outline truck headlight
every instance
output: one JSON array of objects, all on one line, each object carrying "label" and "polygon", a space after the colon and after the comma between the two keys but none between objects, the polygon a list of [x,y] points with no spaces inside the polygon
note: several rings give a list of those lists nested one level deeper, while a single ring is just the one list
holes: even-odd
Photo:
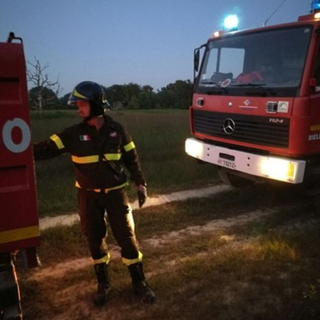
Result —
[{"label": "truck headlight", "polygon": [[263,175],[264,175],[269,178],[282,181],[291,181],[295,179],[296,169],[296,164],[287,160],[274,158],[267,158],[262,161],[262,163],[261,167]]},{"label": "truck headlight", "polygon": [[185,142],[185,152],[189,155],[196,158],[200,159],[204,158],[202,156],[203,152],[203,148],[202,144],[193,139],[187,139]]}]

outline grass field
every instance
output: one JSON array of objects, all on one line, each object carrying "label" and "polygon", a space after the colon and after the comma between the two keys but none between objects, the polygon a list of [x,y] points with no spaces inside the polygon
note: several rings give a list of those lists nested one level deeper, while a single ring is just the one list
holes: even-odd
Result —
[{"label": "grass field", "polygon": [[[241,189],[228,190],[208,198],[192,199],[134,211],[137,234],[144,257],[145,271],[149,282],[158,297],[154,305],[144,305],[132,293],[128,272],[121,262],[118,248],[110,232],[107,240],[112,254],[110,265],[113,290],[109,302],[101,308],[96,308],[92,301],[92,295],[96,288],[95,278],[89,258],[87,245],[78,225],[51,228],[41,232],[41,245],[38,250],[43,267],[28,271],[18,265],[24,320],[42,320],[46,319],[65,320],[129,319],[134,320],[259,320],[318,320],[320,316],[320,219],[310,199],[298,193],[294,187],[275,188],[269,185],[258,184]],[[189,135],[187,111],[161,112],[125,112],[113,114],[115,118],[125,124],[134,137],[141,156],[141,160],[149,185],[149,194],[166,193],[175,190],[190,189],[217,182],[215,169],[208,165],[199,165],[185,156],[183,149],[184,139]],[[63,157],[37,164],[38,189],[41,215],[50,215],[75,209],[72,168],[69,159]],[[64,117],[33,120],[34,138],[41,139],[76,121],[76,117]]]},{"label": "grass field", "polygon": [[[196,188],[209,184],[217,178],[217,173],[215,167],[207,165],[200,165],[193,159],[187,156],[184,151],[184,141],[190,134],[187,110],[174,110],[166,111],[160,110],[158,111],[124,111],[110,112],[109,115],[124,125],[132,136],[138,149],[142,168],[146,178],[150,195],[159,194],[183,189]],[[74,186],[74,176],[69,154],[57,158],[45,161],[36,162],[36,172],[39,213],[41,217],[76,211],[76,190]],[[80,121],[75,111],[59,112],[43,113],[42,117],[37,114],[32,114],[32,134],[34,142],[46,139],[51,135],[58,132],[71,125]],[[135,201],[135,188],[128,188],[130,198]]]},{"label": "grass field", "polygon": [[[154,305],[145,305],[132,294],[129,275],[116,250],[112,252],[110,267],[113,290],[109,302],[99,309],[93,305],[92,295],[96,288],[94,273],[88,257],[88,248],[78,226],[51,228],[42,233],[39,254],[44,267],[21,275],[21,289],[25,320],[42,320],[46,319],[65,320],[101,319],[162,320],[192,320],[196,319],[211,320],[318,320],[320,315],[320,272],[319,268],[320,222],[311,204],[304,198],[287,189],[277,193],[269,186],[258,185],[239,190],[226,191],[209,198],[195,199],[134,211],[138,237],[144,257],[144,265],[148,280],[158,297]],[[117,248],[110,232],[108,239],[110,250]],[[253,221],[242,218],[253,213],[257,217]],[[205,228],[210,223],[214,226],[213,230]]]}]

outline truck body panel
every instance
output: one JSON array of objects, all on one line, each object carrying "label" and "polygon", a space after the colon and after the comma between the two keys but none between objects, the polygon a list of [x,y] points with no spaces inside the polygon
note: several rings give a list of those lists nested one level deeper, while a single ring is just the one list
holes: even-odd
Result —
[{"label": "truck body panel", "polygon": [[0,160],[0,253],[9,252],[22,249],[33,248],[39,245],[39,225],[35,185],[34,166],[31,142],[30,123],[27,86],[26,79],[26,67],[22,43],[0,43]]},{"label": "truck body panel", "polygon": [[[26,68],[22,39],[14,37],[14,33],[9,33],[8,43],[0,43],[0,165],[0,318],[4,320],[23,319],[19,284],[14,262],[19,251],[25,252],[26,260],[29,268],[38,266],[38,259],[35,248],[39,245],[39,225],[36,194],[34,166],[31,138],[27,83]],[[21,41],[13,44],[13,39]]]}]

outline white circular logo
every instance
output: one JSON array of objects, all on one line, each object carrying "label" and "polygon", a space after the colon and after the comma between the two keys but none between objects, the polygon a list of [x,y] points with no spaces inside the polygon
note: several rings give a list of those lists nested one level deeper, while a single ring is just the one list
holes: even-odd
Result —
[{"label": "white circular logo", "polygon": [[[8,150],[14,153],[20,153],[26,150],[28,147],[31,141],[31,136],[30,129],[28,125],[23,119],[19,118],[14,118],[13,120],[9,120],[4,124],[2,132],[3,140],[4,144]],[[14,128],[16,128],[20,129],[22,136],[21,141],[17,143],[14,142],[12,136],[12,132]]]}]

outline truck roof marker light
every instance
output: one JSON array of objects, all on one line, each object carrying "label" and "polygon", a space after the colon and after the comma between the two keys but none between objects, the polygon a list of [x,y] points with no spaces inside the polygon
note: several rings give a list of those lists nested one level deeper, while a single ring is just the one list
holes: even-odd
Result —
[{"label": "truck roof marker light", "polygon": [[306,15],[300,16],[299,15],[298,21],[305,21],[316,20],[320,20],[320,11],[318,12]]},{"label": "truck roof marker light", "polygon": [[216,38],[221,36],[223,33],[222,31],[215,31],[212,36],[212,37]]}]

